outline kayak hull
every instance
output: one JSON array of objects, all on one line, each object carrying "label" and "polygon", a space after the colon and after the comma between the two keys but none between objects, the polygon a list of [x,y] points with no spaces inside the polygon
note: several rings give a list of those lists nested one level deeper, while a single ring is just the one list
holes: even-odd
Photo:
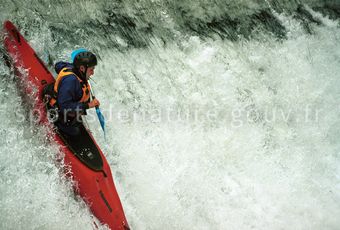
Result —
[{"label": "kayak hull", "polygon": [[97,148],[97,153],[102,162],[101,168],[96,170],[92,169],[82,162],[77,153],[72,151],[67,139],[57,132],[55,130],[48,120],[46,108],[42,96],[43,89],[46,85],[55,81],[53,76],[35,52],[13,24],[9,21],[6,21],[3,28],[4,32],[4,47],[7,52],[8,62],[13,68],[15,75],[18,76],[20,90],[23,96],[29,98],[29,106],[37,124],[48,127],[50,139],[58,144],[62,153],[64,163],[67,169],[65,171],[66,175],[72,179],[74,183],[74,188],[79,195],[83,198],[96,218],[103,224],[107,225],[112,229],[129,229],[122,205],[115,187],[110,167],[105,157],[90,132],[84,127],[84,131],[88,139],[92,144],[93,148]]}]

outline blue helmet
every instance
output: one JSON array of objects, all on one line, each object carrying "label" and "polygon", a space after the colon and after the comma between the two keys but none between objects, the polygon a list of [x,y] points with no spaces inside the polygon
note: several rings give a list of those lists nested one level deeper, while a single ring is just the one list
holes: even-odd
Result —
[{"label": "blue helmet", "polygon": [[71,62],[73,63],[75,58],[79,53],[84,52],[88,52],[88,50],[83,48],[79,48],[81,49],[74,50],[71,54]]},{"label": "blue helmet", "polygon": [[72,52],[71,57],[74,67],[78,68],[82,65],[86,66],[87,67],[91,67],[97,65],[97,59],[95,55],[87,50],[83,48],[79,49],[78,49]]}]

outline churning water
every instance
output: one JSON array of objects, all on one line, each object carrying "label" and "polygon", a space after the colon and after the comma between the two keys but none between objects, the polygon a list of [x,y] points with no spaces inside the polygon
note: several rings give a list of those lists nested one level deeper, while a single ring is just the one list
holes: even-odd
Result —
[{"label": "churning water", "polygon": [[[94,111],[90,112],[87,121],[110,164],[118,191],[128,220],[133,229],[340,229],[340,201],[340,5],[335,1],[278,1],[181,1],[117,1],[109,3],[102,1],[15,1],[3,0],[0,9],[2,22],[7,19],[14,22],[43,60],[53,69],[53,63],[59,60],[69,60],[71,50],[81,47],[89,48],[100,56],[100,62],[95,71],[93,86],[107,122],[107,140],[105,141]],[[1,112],[0,133],[0,229],[93,229],[93,217],[82,200],[73,194],[69,181],[64,178],[56,161],[58,147],[46,141],[44,128],[35,126],[20,96],[10,70],[0,61],[0,108]]]}]

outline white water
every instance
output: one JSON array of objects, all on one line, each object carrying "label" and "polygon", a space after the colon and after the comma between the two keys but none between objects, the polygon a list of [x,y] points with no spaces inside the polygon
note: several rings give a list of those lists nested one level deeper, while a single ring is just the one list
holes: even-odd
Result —
[{"label": "white water", "polygon": [[[338,140],[340,123],[339,112],[340,84],[340,31],[337,22],[326,18],[323,25],[314,27],[315,35],[306,35],[297,21],[285,15],[279,16],[289,33],[287,40],[277,41],[271,37],[264,35],[258,40],[231,42],[218,39],[204,40],[193,36],[162,46],[156,38],[150,47],[118,52],[114,49],[100,50],[101,61],[96,70],[94,87],[107,121],[107,144],[103,139],[100,127],[93,111],[88,120],[96,138],[106,154],[129,222],[133,229],[338,229],[340,212],[340,145]],[[24,111],[14,83],[6,76],[1,82],[0,88],[1,112],[1,144],[0,229],[93,229],[91,214],[81,200],[75,198],[68,182],[64,180],[55,165],[56,146],[45,143],[43,130],[32,127],[29,122],[14,116],[13,111]],[[178,120],[173,114],[177,111],[190,112],[189,119]],[[31,42],[38,51],[43,50],[44,43],[39,43],[39,37],[34,37]],[[1,65],[1,75],[8,75],[8,70]],[[58,50],[58,54],[68,55],[69,50]],[[135,118],[123,116],[125,112],[135,114]],[[165,116],[169,110],[172,114],[168,120]],[[157,110],[162,112],[162,118],[158,116]],[[44,41],[49,42],[49,35]],[[147,111],[149,115],[142,116]]]}]

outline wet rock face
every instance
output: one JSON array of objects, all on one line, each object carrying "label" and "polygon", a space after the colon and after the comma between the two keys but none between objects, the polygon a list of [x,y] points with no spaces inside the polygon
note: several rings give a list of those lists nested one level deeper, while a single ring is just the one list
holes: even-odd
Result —
[{"label": "wet rock face", "polygon": [[335,2],[325,3],[323,6],[313,7],[313,10],[321,12],[324,16],[329,16],[329,18],[335,20],[340,18],[340,3],[333,1]]},{"label": "wet rock face", "polygon": [[[24,2],[4,0],[7,10],[0,16],[4,20],[12,15],[16,15],[14,23],[21,24],[26,27],[45,25],[50,31],[52,39],[59,45],[63,47],[83,40],[83,46],[91,47],[94,41],[101,47],[109,46],[122,50],[132,47],[140,48],[147,47],[156,37],[163,44],[178,40],[178,36],[198,36],[204,39],[217,37],[228,40],[234,41],[245,38],[250,39],[256,37],[256,34],[269,34],[281,39],[286,39],[287,30],[277,17],[282,13],[293,16],[302,23],[307,33],[313,33],[313,24],[321,24],[319,20],[312,16],[306,8],[311,9],[333,20],[340,18],[340,3],[336,0],[307,0],[302,3],[298,1],[279,0],[255,1],[227,1],[222,0],[208,1],[195,1],[191,0],[181,1],[116,1],[112,3],[107,2],[83,1],[63,1],[51,7],[52,4],[47,1],[33,8],[30,0]],[[61,42],[60,37],[64,37]]]}]

